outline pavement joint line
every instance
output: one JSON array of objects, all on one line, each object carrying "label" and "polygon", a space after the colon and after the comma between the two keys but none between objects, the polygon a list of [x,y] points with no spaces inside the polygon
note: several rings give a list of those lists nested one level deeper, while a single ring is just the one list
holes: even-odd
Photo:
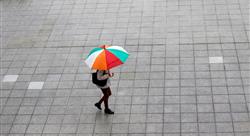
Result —
[{"label": "pavement joint line", "polygon": [[[42,49],[51,48],[72,48],[87,47],[95,47],[100,45],[95,45],[97,46],[55,46],[51,47],[47,46],[35,47],[29,47],[13,48],[5,48],[1,47],[0,49],[31,49],[44,48]],[[180,45],[192,45],[207,44],[213,44],[211,45],[216,44],[214,45],[219,44],[249,44],[250,42],[221,42],[219,43],[184,43],[172,44],[173,45],[171,46]],[[135,44],[136,45],[129,44],[125,44],[124,47],[129,46],[158,46],[167,45],[171,45],[171,44],[137,44],[139,45]]]}]

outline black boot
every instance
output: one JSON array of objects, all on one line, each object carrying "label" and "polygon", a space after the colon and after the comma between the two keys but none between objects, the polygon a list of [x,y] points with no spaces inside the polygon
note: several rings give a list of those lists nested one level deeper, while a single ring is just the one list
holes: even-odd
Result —
[{"label": "black boot", "polygon": [[114,112],[108,108],[104,110],[106,114],[114,114]]},{"label": "black boot", "polygon": [[101,105],[100,103],[95,103],[95,106],[100,110],[102,110]]}]

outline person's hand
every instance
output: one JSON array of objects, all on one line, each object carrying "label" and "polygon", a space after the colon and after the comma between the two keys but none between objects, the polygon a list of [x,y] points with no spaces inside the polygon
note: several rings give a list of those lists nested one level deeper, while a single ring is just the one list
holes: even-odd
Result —
[{"label": "person's hand", "polygon": [[109,73],[109,77],[113,77],[114,75],[114,73]]}]

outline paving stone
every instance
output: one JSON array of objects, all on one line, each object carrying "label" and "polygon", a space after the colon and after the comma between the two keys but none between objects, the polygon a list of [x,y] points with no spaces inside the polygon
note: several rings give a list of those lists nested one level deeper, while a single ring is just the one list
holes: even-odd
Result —
[{"label": "paving stone", "polygon": [[2,115],[1,117],[0,115],[1,124],[10,124],[15,120],[15,116],[13,115]]},{"label": "paving stone", "polygon": [[233,121],[244,121],[248,120],[248,116],[247,113],[232,113],[232,117]]},{"label": "paving stone", "polygon": [[14,115],[18,113],[19,109],[19,107],[17,106],[7,106],[9,107],[4,107],[2,113],[4,115]]},{"label": "paving stone", "polygon": [[198,128],[197,123],[182,123],[181,127],[181,131],[185,133],[186,132],[190,133],[191,132],[197,132],[198,130]]},{"label": "paving stone", "polygon": [[142,123],[146,122],[146,114],[131,114],[130,117],[130,122],[133,123]]},{"label": "paving stone", "polygon": [[18,123],[17,125],[13,125],[11,128],[10,133],[25,133],[25,131],[27,127],[27,125],[23,125],[21,124],[19,125]]},{"label": "paving stone", "polygon": [[129,124],[129,133],[145,133],[146,129],[146,125],[144,124]]},{"label": "paving stone", "polygon": [[48,134],[48,133],[53,134],[58,134],[60,130],[60,125],[55,124],[51,125],[47,125],[47,124],[44,126],[43,133]]},{"label": "paving stone", "polygon": [[198,113],[198,121],[201,122],[214,122],[215,120],[215,115],[212,113]]},{"label": "paving stone", "polygon": [[208,133],[211,134],[212,133],[213,134],[215,132],[216,128],[215,123],[199,123],[199,131],[202,132]]},{"label": "paving stone", "polygon": [[64,124],[66,125],[62,125],[61,128],[60,133],[64,133],[71,134],[69,133],[73,134],[71,133],[76,133],[77,127],[77,125],[72,125]]},{"label": "paving stone", "polygon": [[95,130],[95,133],[110,133],[111,131],[111,126],[112,128],[111,124],[96,124],[95,128],[94,132]]},{"label": "paving stone", "polygon": [[197,117],[196,113],[182,113],[181,116],[181,122],[197,122]]},{"label": "paving stone", "polygon": [[180,122],[180,114],[176,113],[167,113],[169,114],[164,114],[164,122]]},{"label": "paving stone", "polygon": [[172,104],[170,105],[165,105],[164,108],[164,112],[167,113],[179,113],[180,111],[180,107],[179,109],[180,105],[176,104]]},{"label": "paving stone", "polygon": [[163,129],[163,124],[161,123],[149,123],[151,124],[147,124],[146,131],[146,133],[162,133]]},{"label": "paving stone", "polygon": [[44,125],[34,125],[30,124],[28,127],[27,131],[25,132],[28,133],[42,133]]},{"label": "paving stone", "polygon": [[232,121],[232,119],[230,113],[217,113],[216,116],[216,121],[219,122],[228,122]]},{"label": "paving stone", "polygon": [[130,118],[130,115],[128,114],[115,114],[113,119],[113,123],[128,123]]},{"label": "paving stone", "polygon": [[232,123],[218,123],[217,122],[216,127],[217,132],[233,132],[233,128]]},{"label": "paving stone", "polygon": [[180,131],[180,124],[178,123],[165,123],[164,126],[164,132],[167,133],[179,133]]},{"label": "paving stone", "polygon": [[6,135],[7,136],[8,135],[11,128],[11,125],[2,124],[0,125],[2,129],[2,133],[1,131],[2,135]]},{"label": "paving stone", "polygon": [[31,116],[29,115],[17,115],[14,122],[16,124],[25,124],[29,123]]},{"label": "paving stone", "polygon": [[77,130],[78,135],[80,133],[81,134],[92,133],[94,128],[94,124],[80,124]]},{"label": "paving stone", "polygon": [[181,112],[189,112],[187,113],[197,112],[197,108],[195,104],[182,104],[181,107]]},{"label": "paving stone", "polygon": [[230,105],[228,104],[214,104],[215,113],[216,112],[230,112]]},{"label": "paving stone", "polygon": [[61,124],[64,118],[64,115],[49,115],[47,120],[46,123],[49,124]]},{"label": "paving stone", "polygon": [[19,75],[5,75],[3,81],[4,82],[15,82],[17,80],[18,76]]},{"label": "paving stone", "polygon": [[128,132],[128,126],[130,125],[126,124],[113,124],[112,127],[112,133],[114,133],[127,134]]},{"label": "paving stone", "polygon": [[47,115],[32,115],[30,122],[32,124],[44,124],[45,123],[47,119]]},{"label": "paving stone", "polygon": [[42,89],[44,82],[30,82],[28,89]]},{"label": "paving stone", "polygon": [[234,123],[234,128],[236,132],[249,132],[249,122],[241,122],[237,123]]}]

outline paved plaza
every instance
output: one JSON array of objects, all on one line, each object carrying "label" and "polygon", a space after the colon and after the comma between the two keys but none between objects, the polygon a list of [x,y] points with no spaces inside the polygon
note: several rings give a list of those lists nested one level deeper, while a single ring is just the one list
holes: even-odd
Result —
[{"label": "paved plaza", "polygon": [[[1,93],[0,124],[1,136],[250,136],[250,81],[249,16],[250,4],[249,0],[1,0],[1,75]],[[111,80],[112,95],[110,99],[110,108],[115,111],[115,115],[105,115],[103,111],[98,111],[94,105],[102,95],[101,91],[91,83],[91,71],[83,61],[91,49],[102,44],[110,44],[124,47],[129,52],[130,56],[125,64],[111,70],[116,74]]]}]

